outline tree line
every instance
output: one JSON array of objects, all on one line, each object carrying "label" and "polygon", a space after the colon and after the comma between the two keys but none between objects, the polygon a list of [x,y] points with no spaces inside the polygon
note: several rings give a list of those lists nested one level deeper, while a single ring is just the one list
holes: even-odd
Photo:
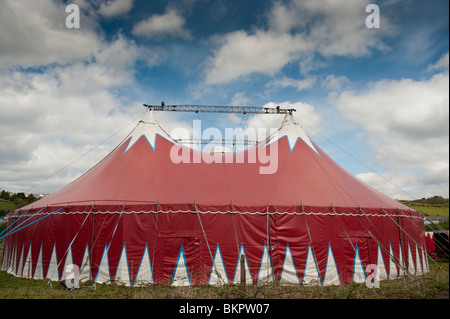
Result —
[{"label": "tree line", "polygon": [[[26,195],[25,193],[21,192],[17,193],[13,193],[5,190],[0,191],[0,199],[11,202],[12,203],[17,207],[15,208],[20,208],[27,205],[32,203],[39,199],[40,198],[34,195],[35,194],[30,194]],[[0,216],[4,215],[5,213],[9,212],[9,210],[5,210],[1,208],[0,209]]]}]

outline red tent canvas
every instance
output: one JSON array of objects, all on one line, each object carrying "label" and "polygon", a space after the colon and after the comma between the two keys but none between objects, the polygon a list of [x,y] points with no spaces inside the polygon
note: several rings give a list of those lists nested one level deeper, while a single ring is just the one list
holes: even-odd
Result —
[{"label": "red tent canvas", "polygon": [[[369,187],[340,167],[311,140],[291,115],[287,114],[277,134],[252,148],[239,152],[214,154],[217,162],[194,161],[206,155],[198,151],[176,144],[156,121],[152,110],[148,112],[126,139],[104,159],[83,175],[57,192],[7,216],[8,228],[1,268],[17,276],[62,280],[73,274],[72,266],[80,270],[75,273],[82,280],[90,278],[100,283],[115,279],[126,284],[161,283],[184,285],[236,283],[240,281],[240,255],[245,256],[246,282],[254,284],[270,281],[285,283],[331,285],[366,281],[368,265],[375,265],[378,279],[392,279],[407,273],[420,274],[428,270],[425,248],[424,220],[422,215]],[[254,154],[276,155],[276,171],[262,175],[261,170],[269,169],[267,157],[257,156],[255,161],[249,161]],[[175,163],[173,155],[183,153],[190,161]]]}]

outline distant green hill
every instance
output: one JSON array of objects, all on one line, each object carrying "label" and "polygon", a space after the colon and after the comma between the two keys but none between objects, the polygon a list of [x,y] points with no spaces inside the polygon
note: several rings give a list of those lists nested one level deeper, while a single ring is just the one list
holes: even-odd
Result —
[{"label": "distant green hill", "polygon": [[402,200],[400,202],[409,207],[413,209],[418,211],[427,216],[444,216],[449,217],[449,199],[444,198],[439,196],[433,196],[435,197],[425,198],[410,201]]}]

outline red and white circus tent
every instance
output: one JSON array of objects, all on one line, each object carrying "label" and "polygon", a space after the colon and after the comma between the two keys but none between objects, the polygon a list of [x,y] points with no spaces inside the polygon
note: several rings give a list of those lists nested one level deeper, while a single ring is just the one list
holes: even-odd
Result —
[{"label": "red and white circus tent", "polygon": [[[240,256],[245,255],[246,283],[253,284],[271,281],[294,284],[335,285],[366,281],[368,265],[376,266],[378,279],[393,279],[408,273],[418,275],[428,271],[423,215],[365,185],[334,162],[309,138],[291,114],[287,114],[276,135],[245,151],[229,153],[233,160],[225,163],[226,152],[214,154],[223,161],[209,163],[195,161],[176,163],[171,159],[171,152],[187,152],[190,159],[202,158],[202,152],[176,144],[155,119],[150,109],[128,137],[104,159],[82,176],[53,194],[8,215],[4,250],[1,269],[20,277],[30,276],[37,279],[63,280],[69,275],[72,264],[79,268],[81,280],[91,279],[100,284],[115,279],[126,284],[161,283],[176,285],[223,284],[240,282]],[[271,174],[261,174],[260,168],[269,164],[258,156],[255,161],[239,162],[239,155],[248,158],[253,149],[277,156],[277,170]]]}]

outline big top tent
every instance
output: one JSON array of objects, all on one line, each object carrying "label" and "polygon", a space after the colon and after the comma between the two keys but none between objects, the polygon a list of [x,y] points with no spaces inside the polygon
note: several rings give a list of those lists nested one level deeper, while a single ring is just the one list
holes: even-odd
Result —
[{"label": "big top tent", "polygon": [[93,280],[97,283],[116,281],[129,285],[168,283],[172,285],[227,284],[241,282],[240,260],[243,255],[246,283],[253,284],[275,281],[285,284],[336,285],[366,281],[370,269],[376,269],[376,279],[393,279],[406,275],[419,275],[429,270],[425,247],[424,219],[421,214],[367,186],[342,168],[323,152],[308,136],[289,112],[276,133],[255,146],[239,152],[205,153],[179,144],[162,129],[154,117],[154,111],[149,110],[123,142],[99,163],[84,174],[58,191],[30,205],[6,215],[8,227],[1,237],[6,239],[1,269],[17,276],[39,279],[62,280],[75,273],[80,280]]}]

